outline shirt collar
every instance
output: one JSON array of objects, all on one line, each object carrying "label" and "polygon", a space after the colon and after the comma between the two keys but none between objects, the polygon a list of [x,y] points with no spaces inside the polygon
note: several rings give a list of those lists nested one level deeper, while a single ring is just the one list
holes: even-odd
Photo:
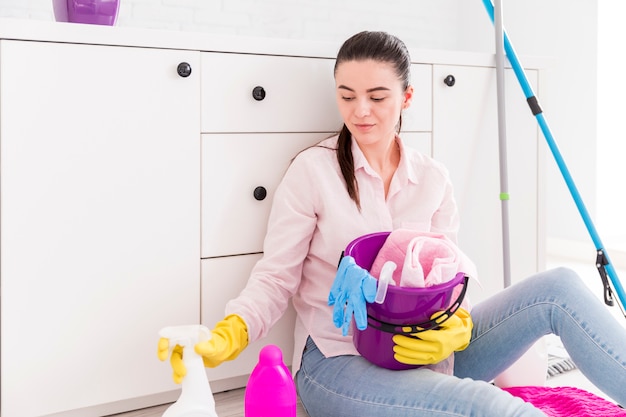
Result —
[{"label": "shirt collar", "polygon": [[[401,156],[399,164],[395,174],[396,179],[402,184],[409,182],[416,184],[418,183],[417,173],[410,169],[409,156],[407,153],[403,142],[397,134],[395,138],[400,150]],[[357,143],[356,140],[352,140],[352,151],[355,171],[362,169],[370,175],[375,176],[377,175],[373,169],[372,169]]]}]

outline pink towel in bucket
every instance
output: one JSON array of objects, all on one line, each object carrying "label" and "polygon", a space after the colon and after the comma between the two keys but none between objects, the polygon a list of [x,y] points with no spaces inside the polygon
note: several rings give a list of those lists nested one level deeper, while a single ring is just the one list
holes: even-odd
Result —
[{"label": "pink towel in bucket", "polygon": [[550,417],[626,417],[626,411],[618,406],[592,393],[577,388],[571,387],[522,386],[520,387],[514,387],[502,388],[503,390],[532,404]]},{"label": "pink towel in bucket", "polygon": [[397,229],[390,233],[387,239],[379,251],[370,271],[374,277],[379,278],[383,265],[390,260],[395,263],[397,267],[393,274],[393,280],[395,284],[404,287],[426,287],[446,282],[454,278],[457,272],[463,272],[475,278],[476,274],[474,264],[458,248],[455,244],[444,235],[427,232],[422,232],[406,229]]}]

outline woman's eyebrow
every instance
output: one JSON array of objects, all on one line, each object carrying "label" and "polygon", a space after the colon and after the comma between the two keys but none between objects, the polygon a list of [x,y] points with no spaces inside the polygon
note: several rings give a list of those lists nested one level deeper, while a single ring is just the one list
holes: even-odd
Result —
[{"label": "woman's eyebrow", "polygon": [[[377,87],[371,88],[366,90],[367,93],[369,93],[377,91],[390,91],[390,89],[389,88],[380,86],[381,87]],[[353,92],[355,91],[351,88],[344,85],[340,85],[336,88],[341,89],[347,90]]]}]

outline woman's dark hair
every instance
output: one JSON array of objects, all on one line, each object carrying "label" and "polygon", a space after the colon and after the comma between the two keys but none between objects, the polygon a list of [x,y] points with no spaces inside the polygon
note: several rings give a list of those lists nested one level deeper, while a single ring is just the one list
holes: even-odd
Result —
[{"label": "woman's dark hair", "polygon": [[[410,85],[410,72],[411,62],[409,53],[405,44],[398,38],[385,32],[375,31],[364,31],[354,35],[345,41],[338,52],[334,68],[335,74],[340,63],[351,61],[357,61],[372,60],[380,62],[390,63],[394,68],[399,79],[402,83],[404,90]],[[349,196],[354,200],[360,211],[361,208],[358,187],[354,172],[354,162],[351,150],[352,142],[351,135],[345,123],[339,134],[337,150],[337,157],[346,185]],[[400,131],[401,125],[401,117],[396,130]]]}]

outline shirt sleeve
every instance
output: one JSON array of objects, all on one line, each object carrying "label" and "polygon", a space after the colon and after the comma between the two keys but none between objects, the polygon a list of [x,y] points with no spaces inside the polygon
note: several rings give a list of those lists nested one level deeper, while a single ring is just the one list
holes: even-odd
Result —
[{"label": "shirt sleeve", "polygon": [[460,225],[460,218],[457,205],[454,196],[454,189],[448,171],[443,165],[439,165],[440,174],[443,176],[442,192],[440,205],[434,214],[431,220],[431,231],[434,233],[439,233],[443,234],[456,244],[458,244],[458,233]]},{"label": "shirt sleeve", "polygon": [[303,262],[308,252],[310,241],[316,225],[315,201],[316,195],[306,158],[295,157],[276,190],[268,222],[267,232],[264,242],[264,254],[253,269],[246,286],[238,297],[228,303],[226,307],[226,314],[238,314],[243,318],[248,328],[249,343],[266,335],[274,324],[280,319],[287,308],[289,300],[297,290],[301,279]]}]

